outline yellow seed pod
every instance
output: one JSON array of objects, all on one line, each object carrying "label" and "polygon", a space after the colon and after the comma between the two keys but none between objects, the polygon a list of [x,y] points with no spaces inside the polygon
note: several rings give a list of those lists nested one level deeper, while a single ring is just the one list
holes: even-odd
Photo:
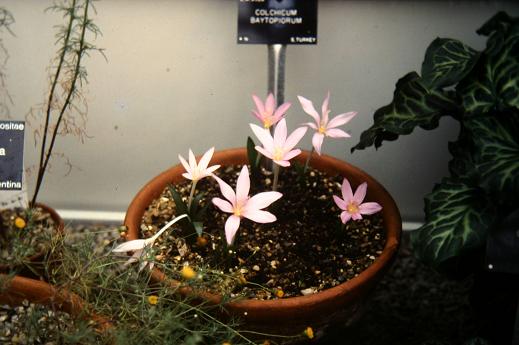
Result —
[{"label": "yellow seed pod", "polygon": [[314,337],[314,333],[312,327],[307,327],[304,332],[304,333],[309,339],[313,339]]},{"label": "yellow seed pod", "polygon": [[183,267],[181,271],[181,276],[186,280],[190,280],[196,277],[196,273],[191,267],[187,266],[183,266]]},{"label": "yellow seed pod", "polygon": [[154,295],[150,295],[152,296],[148,296],[148,303],[152,305],[156,305],[158,302],[158,298],[159,300],[158,296]]},{"label": "yellow seed pod", "polygon": [[26,227],[26,223],[24,219],[20,217],[17,217],[14,222],[15,227],[19,229],[22,229]]},{"label": "yellow seed pod", "polygon": [[284,291],[281,289],[276,289],[275,293],[276,297],[281,298],[284,296]]},{"label": "yellow seed pod", "polygon": [[208,241],[207,240],[206,238],[202,236],[198,236],[196,242],[197,246],[202,247],[206,246]]}]

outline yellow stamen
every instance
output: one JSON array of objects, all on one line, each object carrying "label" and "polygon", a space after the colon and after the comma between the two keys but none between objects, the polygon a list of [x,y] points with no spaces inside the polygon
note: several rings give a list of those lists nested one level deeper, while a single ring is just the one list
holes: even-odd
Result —
[{"label": "yellow stamen", "polygon": [[359,212],[359,206],[354,202],[350,202],[347,206],[347,212],[351,214],[354,214]]},{"label": "yellow stamen", "polygon": [[284,153],[282,149],[277,147],[277,148],[274,149],[273,161],[274,160],[282,160],[283,156]]},{"label": "yellow stamen", "polygon": [[237,207],[236,209],[235,207],[233,214],[238,217],[241,217],[241,208]]},{"label": "yellow stamen", "polygon": [[284,291],[281,289],[277,289],[275,292],[276,297],[281,298],[284,296]]},{"label": "yellow stamen", "polygon": [[327,129],[323,126],[320,126],[318,132],[321,134],[325,134],[326,130]]},{"label": "yellow stamen", "polygon": [[270,117],[266,117],[263,122],[264,126],[265,129],[269,129],[272,126],[271,119]]}]

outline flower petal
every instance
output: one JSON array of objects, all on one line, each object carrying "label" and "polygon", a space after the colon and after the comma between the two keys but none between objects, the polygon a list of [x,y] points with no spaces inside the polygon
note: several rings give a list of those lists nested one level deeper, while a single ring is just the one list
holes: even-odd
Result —
[{"label": "flower petal", "polygon": [[313,137],[312,138],[312,144],[315,150],[318,154],[319,155],[321,155],[321,149],[324,138],[324,134],[318,133],[314,133]]},{"label": "flower petal", "polygon": [[273,116],[273,123],[275,123],[279,121],[285,114],[291,106],[291,103],[289,102],[285,102],[277,108]]},{"label": "flower petal", "polygon": [[344,200],[339,197],[335,195],[333,195],[333,199],[338,207],[342,210],[346,210],[347,203]]},{"label": "flower petal", "polygon": [[327,95],[322,105],[322,124],[325,125],[327,124],[328,120],[328,115],[330,111],[329,108],[329,104],[330,92],[328,91]]},{"label": "flower petal", "polygon": [[349,134],[340,129],[333,128],[331,129],[327,129],[325,133],[326,133],[326,135],[332,138],[347,138],[351,137]]},{"label": "flower petal", "polygon": [[343,180],[343,182],[341,188],[343,200],[348,204],[349,203],[353,200],[353,194],[350,183],[349,182],[345,177]]},{"label": "flower petal", "polygon": [[361,214],[370,215],[380,211],[382,208],[383,207],[379,204],[375,202],[369,202],[359,205],[359,211]]},{"label": "flower petal", "polygon": [[336,116],[327,124],[327,128],[334,128],[343,125],[347,123],[356,115],[357,115],[357,112],[349,112],[347,113],[341,114]]},{"label": "flower petal", "polygon": [[357,212],[358,213],[355,213],[351,214],[351,218],[354,220],[359,220],[363,218],[361,214]]},{"label": "flower petal", "polygon": [[187,173],[183,173],[182,176],[187,179],[192,180],[193,180],[193,175],[189,173],[185,172]]},{"label": "flower petal", "polygon": [[360,205],[364,199],[366,195],[367,189],[367,183],[365,182],[360,185],[357,188],[353,197],[353,201],[357,204]]},{"label": "flower petal", "polygon": [[284,160],[288,161],[293,158],[300,154],[301,152],[301,150],[299,149],[294,149],[296,150],[292,150],[284,154],[283,159]]},{"label": "flower petal", "polygon": [[276,103],[274,96],[272,93],[269,93],[266,99],[265,104],[265,111],[269,116],[273,114]]},{"label": "flower petal", "polygon": [[347,213],[349,212],[343,211],[340,216],[342,223],[345,224],[351,219],[351,214]]},{"label": "flower petal", "polygon": [[192,169],[196,167],[197,167],[196,159],[191,149],[189,149],[189,165]]},{"label": "flower petal", "polygon": [[185,159],[179,154],[178,157],[181,163],[186,171],[186,172],[190,173],[191,172],[191,168]]},{"label": "flower petal", "polygon": [[252,130],[263,146],[267,151],[273,152],[274,148],[274,140],[268,129],[265,129],[258,126],[254,124],[250,124],[250,126]]},{"label": "flower petal", "polygon": [[301,104],[304,111],[308,114],[313,117],[318,127],[319,125],[320,127],[320,117],[316,110],[315,109],[312,102],[309,100],[301,96],[297,96]]},{"label": "flower petal", "polygon": [[274,191],[268,192],[262,192],[255,195],[250,198],[247,203],[243,208],[243,211],[250,210],[259,210],[269,206],[271,204],[276,201],[282,197],[282,193]]},{"label": "flower petal", "polygon": [[254,116],[259,120],[263,122],[263,118],[262,117],[257,111],[253,110],[252,112],[253,116]]},{"label": "flower petal", "polygon": [[199,170],[202,170],[200,171],[207,169],[207,167],[213,155],[215,148],[213,147],[208,150],[208,151],[204,153],[198,164]]},{"label": "flower petal", "polygon": [[262,147],[258,146],[255,146],[255,149],[259,152],[266,157],[270,159],[273,159],[273,154],[270,152],[266,150]]},{"label": "flower petal", "polygon": [[250,188],[250,183],[249,172],[246,164],[245,166],[244,164],[237,180],[236,189],[236,199],[237,205],[239,205],[243,206],[244,202],[248,199],[248,196]]},{"label": "flower petal", "polygon": [[305,125],[317,131],[318,129],[319,131],[319,129],[316,124],[311,122],[306,122],[308,123],[303,123],[303,125]]},{"label": "flower petal", "polygon": [[220,168],[220,165],[213,165],[215,166],[208,167],[205,171],[206,176],[210,176],[213,172],[219,168]]},{"label": "flower petal", "polygon": [[276,216],[271,213],[267,211],[259,210],[247,210],[242,213],[243,216],[255,222],[260,223],[269,223],[273,222],[277,220]]},{"label": "flower petal", "polygon": [[254,95],[252,95],[253,100],[259,113],[259,114],[263,114],[265,112],[265,108],[262,101],[261,100],[258,96]]},{"label": "flower petal", "polygon": [[283,167],[287,167],[290,166],[290,162],[286,160],[273,160],[273,162]]},{"label": "flower petal", "polygon": [[227,243],[230,245],[232,245],[234,241],[235,236],[240,224],[240,217],[233,215],[231,215],[227,220],[225,224],[225,231]]},{"label": "flower petal", "polygon": [[147,241],[144,239],[136,239],[138,240],[133,240],[125,242],[119,245],[112,250],[112,252],[118,253],[119,252],[126,252],[130,251],[141,250],[147,245]]},{"label": "flower petal", "polygon": [[275,148],[279,147],[280,148],[284,147],[287,137],[287,128],[286,121],[283,117],[277,124],[274,131],[274,135],[273,139],[274,147]]},{"label": "flower petal", "polygon": [[215,175],[213,173],[213,178],[218,182],[222,195],[230,202],[233,207],[236,205],[236,196],[234,190],[224,181]]},{"label": "flower petal", "polygon": [[307,127],[299,127],[290,134],[283,146],[285,151],[289,151],[290,150],[297,145],[302,138],[305,134],[307,130]]},{"label": "flower petal", "polygon": [[229,213],[233,213],[234,212],[233,207],[229,202],[220,198],[214,197],[216,198],[212,198],[212,201],[214,205],[218,207],[221,211]]}]

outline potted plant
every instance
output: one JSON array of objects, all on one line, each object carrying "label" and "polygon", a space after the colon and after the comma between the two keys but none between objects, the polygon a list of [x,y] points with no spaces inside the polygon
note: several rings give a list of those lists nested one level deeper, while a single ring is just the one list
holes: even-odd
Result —
[{"label": "potted plant", "polygon": [[[46,100],[41,107],[31,109],[26,119],[28,123],[35,121],[42,113],[44,117],[44,123],[35,130],[35,138],[41,138],[40,154],[37,170],[36,183],[33,195],[27,207],[0,210],[2,217],[0,240],[4,248],[14,245],[10,239],[15,239],[17,248],[24,246],[28,258],[35,260],[40,258],[43,251],[41,247],[43,238],[39,229],[47,227],[54,228],[58,231],[63,231],[63,222],[56,211],[45,205],[38,203],[38,197],[50,160],[54,153],[54,148],[57,137],[69,134],[78,135],[82,141],[84,136],[84,124],[86,120],[86,104],[80,87],[87,82],[87,73],[82,63],[85,56],[92,51],[101,51],[88,41],[90,35],[97,35],[101,33],[90,17],[90,13],[94,8],[91,0],[72,0],[52,5],[49,9],[63,14],[66,24],[58,26],[57,39],[58,48],[57,54],[50,69],[51,73],[49,89]],[[8,249],[0,258],[0,271],[5,271],[13,268],[14,263],[10,261],[11,254]],[[9,31],[9,25],[14,22],[11,15],[4,15],[4,19],[10,19],[0,21],[0,25],[4,25]],[[31,230],[30,236],[26,231],[20,235],[20,230]],[[50,215],[50,222],[46,222],[49,218],[39,214],[46,214]],[[3,84],[3,73],[0,80]],[[2,104],[2,109],[7,105]],[[0,13],[8,13],[4,10]],[[45,218],[45,222],[40,221]]]},{"label": "potted plant", "polygon": [[[492,324],[506,327],[496,333],[500,343],[510,343],[517,302],[519,263],[516,231],[519,226],[519,99],[519,20],[499,11],[476,32],[488,37],[486,48],[478,51],[455,39],[437,38],[428,46],[422,66],[421,75],[412,71],[397,81],[393,101],[375,112],[373,125],[361,135],[360,141],[352,150],[363,149],[374,145],[377,149],[385,140],[395,140],[401,135],[410,134],[416,126],[429,130],[436,128],[441,117],[450,116],[458,122],[460,127],[457,141],[449,143],[449,150],[452,156],[449,166],[450,175],[444,178],[425,199],[425,224],[411,234],[412,245],[416,255],[426,263],[451,275],[463,276],[476,271],[474,295],[480,307],[489,302],[481,314],[493,319]],[[502,302],[493,311],[487,308],[500,298]]]},{"label": "potted plant", "polygon": [[[216,153],[211,149],[197,159],[191,151],[188,162],[179,155],[181,163],[157,176],[142,188],[129,206],[125,220],[127,231],[122,235],[128,240],[113,251],[134,253],[130,261],[140,261],[142,267],[149,263],[153,264],[152,278],[156,281],[166,281],[213,303],[224,302],[226,313],[244,320],[246,328],[267,332],[296,334],[304,330],[313,337],[313,329],[319,330],[328,324],[353,321],[365,300],[393,259],[399,244],[401,225],[400,213],[388,192],[374,179],[356,167],[320,153],[324,137],[348,137],[347,133],[337,128],[353,118],[354,112],[339,115],[329,120],[329,94],[323,103],[322,114],[318,114],[309,100],[299,97],[302,107],[315,120],[289,134],[283,117],[289,106],[285,104],[276,109],[273,96],[269,95],[264,105],[255,95],[256,110],[254,114],[264,126],[250,125],[262,145],[255,146],[250,137],[246,148],[225,150]],[[312,153],[293,148],[306,132],[307,127],[314,130]],[[215,273],[227,275],[216,286],[205,284],[204,279]],[[262,168],[259,152],[268,162],[269,170]],[[163,232],[176,221],[181,228]],[[270,127],[275,124],[272,136]]]}]

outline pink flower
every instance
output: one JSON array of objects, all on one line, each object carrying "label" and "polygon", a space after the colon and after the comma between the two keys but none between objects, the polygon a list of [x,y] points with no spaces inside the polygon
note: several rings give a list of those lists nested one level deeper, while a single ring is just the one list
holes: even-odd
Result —
[{"label": "pink flower", "polygon": [[189,163],[180,155],[178,155],[179,159],[186,170],[186,173],[183,173],[182,176],[193,181],[197,181],[205,177],[209,176],[216,170],[220,167],[220,165],[216,165],[209,167],[207,167],[213,155],[214,151],[214,146],[204,153],[198,164],[197,163],[194,155],[190,148],[189,153]]},{"label": "pink flower", "polygon": [[287,130],[286,121],[283,117],[279,122],[274,131],[274,136],[271,135],[269,130],[261,128],[255,124],[250,124],[251,128],[264,147],[256,146],[255,148],[258,152],[271,159],[277,164],[285,167],[290,166],[289,160],[300,154],[301,150],[298,149],[292,150],[306,133],[307,127],[300,127],[287,137]]},{"label": "pink flower", "polygon": [[337,206],[343,211],[340,216],[342,223],[346,224],[350,219],[357,220],[362,219],[362,215],[368,215],[376,213],[382,209],[381,205],[375,202],[362,203],[365,197],[367,189],[367,183],[365,182],[358,187],[354,194],[352,192],[351,186],[348,180],[345,177],[341,186],[343,200],[337,196],[333,195],[333,198]]},{"label": "pink flower", "polygon": [[282,197],[282,194],[278,192],[265,192],[259,193],[249,198],[250,181],[248,167],[244,165],[237,180],[236,192],[225,182],[213,174],[213,176],[219,184],[222,194],[227,200],[219,198],[213,198],[212,201],[221,211],[232,214],[227,220],[225,224],[225,231],[227,243],[232,245],[236,233],[239,227],[241,218],[244,217],[258,223],[268,223],[276,221],[276,217],[271,213],[261,209],[267,207],[272,203]]},{"label": "pink flower", "polygon": [[312,143],[315,150],[320,156],[321,153],[321,147],[325,136],[333,138],[347,138],[351,136],[342,130],[336,128],[349,122],[358,112],[349,112],[338,115],[329,121],[329,116],[330,110],[328,107],[330,94],[329,91],[322,105],[322,116],[319,116],[311,101],[301,96],[297,96],[305,112],[314,118],[315,123],[310,122],[305,124],[316,131],[312,139]]},{"label": "pink flower", "polygon": [[289,102],[284,103],[277,108],[275,107],[276,103],[273,94],[270,92],[264,104],[259,97],[255,95],[251,95],[254,101],[257,109],[252,111],[253,115],[261,121],[266,129],[277,123],[285,114],[292,104]]}]

